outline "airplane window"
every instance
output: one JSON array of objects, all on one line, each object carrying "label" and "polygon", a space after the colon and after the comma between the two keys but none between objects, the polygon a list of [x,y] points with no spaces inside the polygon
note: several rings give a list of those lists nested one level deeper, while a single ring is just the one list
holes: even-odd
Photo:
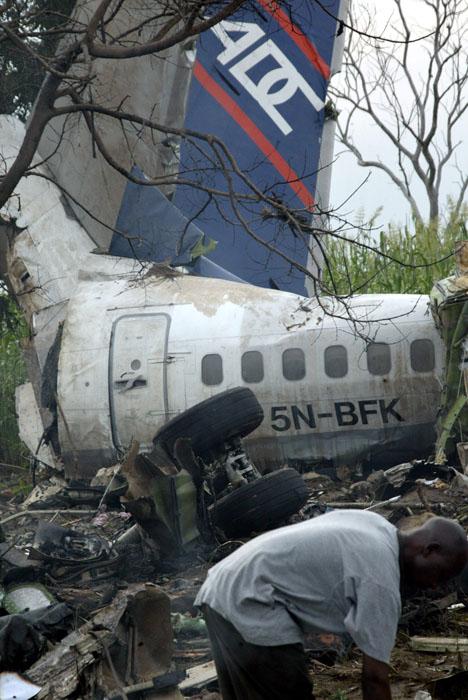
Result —
[{"label": "airplane window", "polygon": [[293,381],[303,379],[306,373],[305,364],[305,359],[304,352],[298,348],[293,348],[284,351],[282,356],[283,374],[284,378]]},{"label": "airplane window", "polygon": [[412,369],[417,372],[429,372],[433,370],[435,366],[435,349],[432,341],[428,339],[419,339],[412,342],[410,348],[410,357]]},{"label": "airplane window", "polygon": [[203,357],[201,365],[202,382],[208,386],[220,384],[223,380],[222,357],[218,354],[208,354]]},{"label": "airplane window", "polygon": [[370,343],[367,347],[367,363],[369,372],[374,375],[380,375],[389,374],[391,367],[391,360],[390,347],[385,343]]},{"label": "airplane window", "polygon": [[247,383],[257,383],[262,381],[264,377],[263,357],[260,351],[247,351],[242,355],[241,366],[242,379]]},{"label": "airplane window", "polygon": [[328,377],[335,378],[340,378],[346,376],[348,369],[348,361],[346,348],[341,345],[334,345],[325,349],[324,358],[325,372]]}]

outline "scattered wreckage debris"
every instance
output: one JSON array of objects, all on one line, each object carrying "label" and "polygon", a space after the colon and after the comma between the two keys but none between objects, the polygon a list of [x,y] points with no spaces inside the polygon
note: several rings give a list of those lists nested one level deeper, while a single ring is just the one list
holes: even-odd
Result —
[{"label": "scattered wreckage debris", "polygon": [[107,541],[96,535],[88,535],[84,536],[79,532],[50,523],[40,522],[37,528],[33,544],[30,548],[29,555],[31,559],[43,561],[48,577],[55,582],[69,583],[79,580],[88,580],[95,583],[113,576],[120,562],[120,555]]},{"label": "scattered wreckage debris", "polygon": [[0,618],[0,670],[11,670],[26,671],[47,649],[48,642],[55,642],[60,640],[67,632],[73,623],[74,617],[72,609],[64,603],[55,603],[46,607],[35,608],[14,614],[5,615]]},{"label": "scattered wreckage debris", "polygon": [[[407,463],[354,480],[343,469],[341,480],[310,472],[303,475],[287,468],[248,480],[245,476],[254,465],[246,464],[241,442],[214,446],[199,449],[197,433],[176,437],[175,428],[170,440],[156,435],[153,452],[143,455],[135,442],[120,464],[97,473],[99,492],[88,503],[83,486],[74,484],[75,496],[68,491],[66,508],[59,489],[41,498],[36,488],[34,505],[26,499],[27,509],[5,514],[1,521],[8,541],[0,542],[1,577],[4,615],[0,619],[0,654],[3,673],[23,673],[26,682],[40,688],[34,697],[47,699],[58,698],[158,698],[202,697],[202,691],[216,695],[217,684],[205,625],[192,604],[207,567],[242,544],[249,535],[288,520],[283,511],[276,522],[273,494],[297,485],[289,522],[314,517],[332,508],[353,507],[376,510],[402,528],[416,526],[435,513],[458,518],[465,527],[468,520],[467,492],[462,473],[450,467],[424,462]],[[406,659],[425,653],[436,659],[466,654],[468,569],[453,588],[410,599],[403,608],[401,645]],[[349,679],[343,689],[350,700],[359,697],[359,679],[354,675],[355,653],[349,643],[330,634],[308,639],[308,652],[321,696],[331,698],[343,679]],[[448,678],[456,664],[443,661],[424,677],[399,665],[403,693],[395,698],[413,698],[416,692],[429,692],[432,699],[440,696],[426,682]],[[226,497],[232,521],[242,512],[231,537],[228,525],[223,532],[213,507]],[[104,502],[111,482],[120,490],[116,499]],[[418,638],[432,640],[433,649],[419,651]],[[9,651],[1,653],[3,638]],[[263,517],[260,504],[269,508]]]},{"label": "scattered wreckage debris", "polygon": [[[69,698],[78,688],[87,697],[98,698],[124,692],[123,688],[150,682],[154,685],[154,680],[162,677],[171,671],[173,645],[169,598],[158,586],[149,583],[131,585],[118,593],[112,603],[101,610],[89,621],[63,639],[61,643],[48,652],[28,670],[28,678],[42,687],[37,698]],[[182,698],[177,688],[177,680],[173,679],[169,691],[165,685],[163,698]],[[157,689],[152,697],[161,697]]]},{"label": "scattered wreckage debris", "polygon": [[40,687],[32,683],[27,679],[16,673],[6,672],[0,672],[0,697],[3,700],[29,700],[37,695],[40,690]]},{"label": "scattered wreckage debris", "polygon": [[187,672],[187,678],[179,684],[180,689],[185,692],[190,691],[191,695],[193,690],[198,690],[209,687],[216,681],[217,677],[215,666],[213,661],[190,668]]},{"label": "scattered wreckage debris", "polygon": [[435,700],[466,700],[468,697],[468,670],[462,670],[431,682],[428,687],[432,697]]},{"label": "scattered wreckage debris", "polygon": [[[287,469],[262,476],[249,461],[242,447],[241,438],[256,426],[264,415],[251,391],[235,390],[192,409],[189,417],[193,432],[181,439],[175,434],[187,416],[180,417],[179,427],[170,424],[164,436],[156,435],[154,451],[149,455],[139,455],[138,443],[134,443],[122,464],[97,477],[94,484],[64,483],[55,475],[47,485],[38,484],[25,502],[27,509],[3,518],[5,526],[22,517],[38,522],[28,547],[27,559],[13,546],[14,555],[8,557],[9,545],[3,548],[3,559],[35,579],[46,580],[57,596],[70,600],[70,587],[96,589],[107,580],[116,578],[122,562],[119,550],[134,543],[153,549],[157,558],[173,557],[202,536],[215,547],[233,520],[244,536],[283,522],[304,504],[308,495],[307,485],[295,470]],[[209,650],[203,619],[174,612],[170,618],[169,597],[152,583],[135,583],[113,596],[107,606],[102,607],[77,629],[67,633],[60,624],[55,624],[55,635],[60,630],[60,640],[47,652],[35,627],[31,626],[30,634],[37,633],[32,655],[24,654],[22,664],[5,654],[3,658],[11,670],[27,671],[27,678],[39,687],[37,698],[72,697],[77,691],[85,697],[182,697],[181,690],[189,695],[212,684],[217,679],[213,664],[208,660],[188,670],[188,674],[174,671],[171,661],[173,637],[203,638],[204,654]],[[90,517],[93,527],[105,526],[102,508],[115,506],[117,501],[107,498],[111,492],[135,521],[111,543],[99,535],[41,520],[45,514]],[[17,583],[3,598],[13,604],[13,594],[22,594],[25,602],[18,608],[16,618],[24,625],[26,616],[55,613],[58,605],[71,616],[74,612],[64,603],[57,603],[43,583]],[[236,397],[242,409],[235,427],[226,426],[222,435],[203,442],[201,433],[193,430],[195,424],[199,431],[206,431],[207,410],[218,412],[221,403]],[[95,505],[101,516],[90,509],[77,506]],[[225,526],[221,522],[228,510],[230,514]],[[57,637],[48,637],[49,644],[57,641]],[[175,438],[169,451],[170,435]],[[275,507],[275,495],[280,497]]]},{"label": "scattered wreckage debris", "polygon": [[410,643],[411,648],[418,651],[431,652],[437,653],[449,651],[450,652],[468,652],[468,638],[462,638],[456,637],[452,638],[434,637],[420,637],[416,636],[411,638]]}]

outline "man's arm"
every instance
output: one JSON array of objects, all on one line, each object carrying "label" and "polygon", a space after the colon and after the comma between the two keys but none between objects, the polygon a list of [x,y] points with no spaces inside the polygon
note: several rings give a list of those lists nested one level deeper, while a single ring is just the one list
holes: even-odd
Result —
[{"label": "man's arm", "polygon": [[363,657],[362,682],[363,700],[391,700],[391,690],[389,680],[389,666],[386,664],[364,654]]}]

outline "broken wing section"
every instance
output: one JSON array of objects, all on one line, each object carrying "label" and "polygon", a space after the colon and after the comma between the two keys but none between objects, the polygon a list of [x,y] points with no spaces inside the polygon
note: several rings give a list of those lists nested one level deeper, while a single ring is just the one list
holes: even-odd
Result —
[{"label": "broken wing section", "polygon": [[[61,191],[51,180],[51,176],[45,165],[38,165],[37,158],[34,170],[21,179],[13,195],[0,213],[0,265],[2,276],[23,311],[30,329],[30,339],[24,348],[31,383],[17,390],[17,413],[24,418],[20,429],[24,440],[33,453],[50,465],[53,460],[52,452],[47,448],[40,448],[45,427],[51,423],[52,417],[48,409],[41,404],[43,373],[49,352],[65,317],[68,300],[73,293],[78,279],[78,271],[94,245],[67,205]],[[25,136],[25,126],[13,116],[0,116],[1,170],[6,171],[17,155]]]},{"label": "broken wing section", "polygon": [[[24,313],[30,329],[30,337],[24,348],[28,369],[34,393],[25,388],[18,393],[18,414],[23,413],[24,397],[29,401],[35,400],[35,406],[29,406],[36,417],[39,412],[42,422],[36,421],[34,430],[31,423],[23,432],[27,444],[35,455],[45,430],[55,422],[57,409],[55,395],[57,379],[57,363],[54,359],[59,350],[59,332],[67,314],[69,299],[74,296],[80,277],[80,270],[85,270],[88,278],[110,277],[115,278],[132,270],[138,262],[90,254],[96,245],[74,215],[60,189],[53,181],[47,167],[36,159],[30,172],[20,180],[14,194],[0,213],[0,265],[2,276]],[[0,174],[8,169],[16,157],[25,136],[25,126],[13,116],[0,116],[0,139],[2,160],[0,164]],[[49,453],[45,461],[50,463]]]},{"label": "broken wing section", "polygon": [[[60,190],[52,181],[50,173],[44,165],[39,165],[37,158],[33,170],[19,182],[14,194],[0,213],[0,222],[2,247],[1,268],[30,325],[39,321],[35,316],[54,306],[56,316],[59,308],[68,300],[76,284],[79,268],[93,247],[93,242],[74,216]],[[5,173],[16,157],[25,136],[25,127],[17,118],[10,116],[0,116],[0,139],[2,158],[1,170]],[[49,333],[54,336],[57,328],[57,321],[53,322],[49,319],[47,324]],[[41,323],[35,330],[38,334]]]}]

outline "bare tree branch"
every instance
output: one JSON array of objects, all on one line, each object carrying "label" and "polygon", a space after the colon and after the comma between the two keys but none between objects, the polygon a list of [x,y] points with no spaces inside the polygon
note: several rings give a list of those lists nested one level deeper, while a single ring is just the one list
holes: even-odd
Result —
[{"label": "bare tree branch", "polygon": [[182,26],[170,36],[161,35],[143,44],[130,47],[107,45],[95,42],[93,38],[96,32],[99,22],[103,21],[111,0],[102,0],[101,5],[97,10],[89,25],[87,33],[87,44],[90,55],[95,57],[124,59],[137,57],[163,51],[214,26],[231,15],[237,9],[242,5],[245,0],[231,0],[221,9],[208,18],[204,18],[196,21],[200,12],[215,3],[195,2],[187,17],[181,18]]},{"label": "bare tree branch", "polygon": [[[421,223],[424,219],[423,206],[417,202],[415,181],[423,186],[426,200],[425,206],[429,220],[437,220],[443,207],[442,196],[443,185],[451,168],[455,167],[454,154],[459,142],[454,139],[455,130],[468,106],[467,92],[468,86],[467,60],[468,6],[461,0],[421,0],[422,5],[430,10],[433,30],[417,44],[413,44],[414,24],[409,18],[408,5],[402,0],[393,0],[397,24],[392,27],[402,43],[392,46],[387,42],[370,40],[375,34],[372,21],[368,18],[364,26],[365,40],[349,35],[345,56],[345,76],[341,86],[335,85],[330,90],[342,112],[339,119],[338,139],[352,153],[362,167],[377,169],[385,173],[407,200],[414,218]],[[354,125],[358,115],[376,128],[394,155],[383,163],[381,158],[365,156],[366,147]],[[350,24],[362,27],[361,8],[356,6],[350,20]],[[457,191],[455,197],[457,212],[461,209],[463,199]],[[466,174],[460,178],[459,189],[466,192]]]}]

